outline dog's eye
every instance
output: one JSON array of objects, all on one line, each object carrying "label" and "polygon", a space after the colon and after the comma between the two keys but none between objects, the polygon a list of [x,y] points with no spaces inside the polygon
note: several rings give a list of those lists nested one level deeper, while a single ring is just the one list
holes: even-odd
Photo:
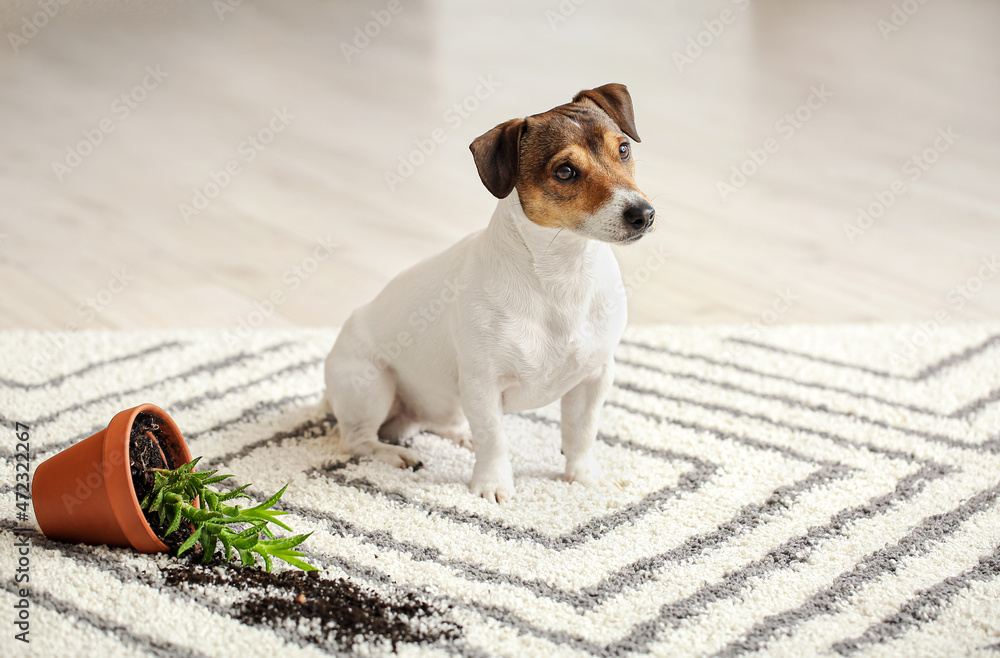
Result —
[{"label": "dog's eye", "polygon": [[622,143],[619,148],[620,157],[622,161],[627,161],[630,156],[630,147],[628,143]]},{"label": "dog's eye", "polygon": [[555,172],[555,176],[559,179],[564,181],[568,181],[572,179],[576,176],[576,172],[571,166],[567,165],[561,165]]}]

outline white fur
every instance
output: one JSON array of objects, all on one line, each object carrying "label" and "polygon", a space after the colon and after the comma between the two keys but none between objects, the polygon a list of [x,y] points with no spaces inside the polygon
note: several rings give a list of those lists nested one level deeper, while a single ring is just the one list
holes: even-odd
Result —
[{"label": "white fur", "polygon": [[[338,420],[343,448],[355,455],[369,455],[401,467],[419,465],[419,456],[410,449],[379,442],[379,436],[393,440],[423,428],[462,442],[471,436],[476,458],[470,489],[476,494],[498,502],[514,496],[514,484],[502,422],[503,413],[539,408],[562,398],[562,449],[566,459],[566,479],[589,485],[605,483],[590,449],[596,437],[599,413],[614,377],[613,353],[626,324],[626,301],[618,264],[608,244],[570,231],[539,227],[524,215],[516,190],[499,202],[488,226],[440,254],[415,265],[392,280],[373,302],[356,310],[346,322],[326,362],[327,397]],[[611,216],[603,210],[594,216]]]}]

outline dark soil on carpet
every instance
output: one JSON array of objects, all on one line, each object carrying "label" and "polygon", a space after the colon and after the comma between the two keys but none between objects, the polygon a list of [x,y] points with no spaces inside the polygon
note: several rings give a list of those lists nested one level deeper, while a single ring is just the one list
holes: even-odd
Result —
[{"label": "dark soil on carpet", "polygon": [[412,594],[402,594],[395,600],[387,600],[374,591],[342,579],[332,580],[321,578],[318,572],[287,571],[276,574],[253,568],[222,567],[218,568],[193,566],[169,567],[164,573],[168,584],[208,587],[224,587],[252,593],[248,599],[234,606],[231,616],[249,625],[287,629],[291,620],[301,637],[316,645],[327,646],[332,638],[341,647],[348,648],[356,643],[359,635],[365,642],[388,641],[394,650],[399,643],[427,644],[458,638],[460,629],[456,624],[442,619],[442,610]]},{"label": "dark soil on carpet", "polygon": [[[342,579],[324,579],[316,572],[286,571],[275,574],[256,568],[242,568],[228,563],[218,554],[206,565],[195,564],[201,559],[201,548],[198,544],[177,563],[163,571],[168,586],[198,589],[218,588],[226,591],[239,593],[241,601],[230,610],[231,616],[248,625],[269,627],[287,632],[292,626],[299,638],[323,648],[349,648],[360,641],[369,643],[388,642],[395,649],[399,643],[430,644],[459,637],[460,626],[443,618],[443,609],[415,595],[402,593],[389,599],[372,590]],[[158,445],[167,436],[155,415],[141,412],[134,421],[130,437],[130,455],[133,486],[140,502],[153,488],[155,481],[154,469],[172,469],[178,467]],[[159,537],[170,547],[172,556],[192,530],[184,527],[165,538],[157,515],[145,513],[147,521]]]}]

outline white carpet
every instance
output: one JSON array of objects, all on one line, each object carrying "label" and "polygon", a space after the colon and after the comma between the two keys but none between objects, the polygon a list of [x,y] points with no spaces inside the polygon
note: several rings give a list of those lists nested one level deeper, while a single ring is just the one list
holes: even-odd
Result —
[{"label": "white carpet", "polygon": [[[748,337],[738,328],[632,328],[619,350],[616,385],[604,410],[597,450],[610,476],[626,482],[621,492],[563,483],[556,407],[507,417],[518,498],[500,507],[473,497],[465,487],[474,462],[471,453],[431,434],[413,440],[427,467],[415,473],[338,455],[322,400],[322,364],[334,331],[261,331],[234,343],[221,332],[84,333],[64,336],[26,332],[0,332],[0,421],[4,428],[0,552],[3,655],[135,656],[378,655],[396,650],[399,655],[523,656],[852,655],[865,656],[1000,655],[1000,323],[941,327],[928,340],[904,326],[788,327]],[[193,454],[249,483],[257,497],[291,482],[283,504],[295,529],[315,532],[303,547],[325,581],[269,584],[221,569],[202,569],[165,557],[50,542],[16,518],[14,502],[14,422],[29,424],[35,464],[106,425],[116,411],[148,401],[167,409],[185,433]],[[30,645],[14,636],[16,526],[30,528]],[[312,600],[353,606],[363,623],[350,631]],[[290,605],[300,592],[307,604]]]}]

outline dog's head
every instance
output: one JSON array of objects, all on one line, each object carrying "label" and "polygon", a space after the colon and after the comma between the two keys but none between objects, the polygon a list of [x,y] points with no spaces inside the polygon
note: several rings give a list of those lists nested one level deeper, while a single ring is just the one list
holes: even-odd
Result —
[{"label": "dog's head", "polygon": [[475,140],[470,146],[482,181],[494,197],[505,198],[516,187],[526,217],[539,226],[565,228],[588,237],[610,243],[628,243],[637,240],[653,229],[655,212],[648,198],[638,188],[634,179],[635,166],[631,151],[631,141],[639,142],[629,93],[624,85],[612,83],[578,93],[571,102],[543,113],[502,123]]}]

